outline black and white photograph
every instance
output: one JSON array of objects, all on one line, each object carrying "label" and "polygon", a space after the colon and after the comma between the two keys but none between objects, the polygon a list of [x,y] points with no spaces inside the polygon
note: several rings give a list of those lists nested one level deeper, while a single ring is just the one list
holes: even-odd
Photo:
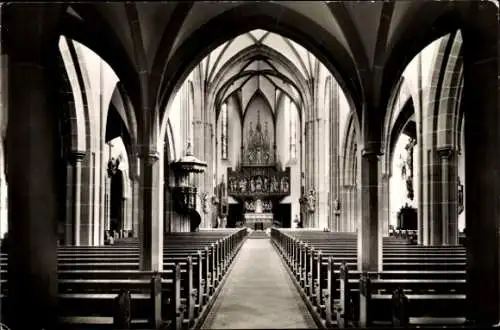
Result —
[{"label": "black and white photograph", "polygon": [[471,328],[500,327],[500,143],[499,0],[204,1],[0,1],[0,330],[59,330],[166,329],[170,330],[388,328]]}]

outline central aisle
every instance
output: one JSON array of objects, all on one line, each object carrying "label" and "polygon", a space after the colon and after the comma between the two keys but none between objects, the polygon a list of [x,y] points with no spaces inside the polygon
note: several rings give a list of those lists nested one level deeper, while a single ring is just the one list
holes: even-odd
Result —
[{"label": "central aisle", "polygon": [[234,261],[234,264],[222,289],[204,323],[201,329],[238,329],[279,328],[283,329],[306,328],[317,328],[303,301],[286,270],[281,260],[269,239],[247,239]]}]

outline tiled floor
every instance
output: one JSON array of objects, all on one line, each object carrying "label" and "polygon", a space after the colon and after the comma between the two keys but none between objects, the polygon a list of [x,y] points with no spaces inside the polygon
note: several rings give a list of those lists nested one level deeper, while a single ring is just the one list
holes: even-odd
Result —
[{"label": "tiled floor", "polygon": [[249,329],[278,328],[282,329],[317,328],[298,292],[286,271],[276,251],[272,246],[269,239],[247,239],[234,262],[233,267],[220,293],[204,323],[201,329]]}]

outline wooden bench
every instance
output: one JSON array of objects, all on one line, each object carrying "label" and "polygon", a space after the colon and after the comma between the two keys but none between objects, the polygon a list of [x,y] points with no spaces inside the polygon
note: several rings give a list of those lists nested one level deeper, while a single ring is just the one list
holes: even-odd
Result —
[{"label": "wooden bench", "polygon": [[[395,289],[402,289],[411,301],[410,307],[412,322],[426,324],[430,322],[440,323],[444,320],[454,324],[459,320],[463,320],[466,285],[465,274],[466,257],[464,247],[426,247],[422,249],[416,246],[384,239],[384,271],[372,279],[373,300],[381,300],[387,315],[391,314],[392,294]],[[304,292],[327,324],[334,324],[334,315],[347,315],[345,308],[337,309],[348,297],[356,311],[354,313],[360,317],[360,274],[357,270],[357,243],[352,234],[320,233],[283,232],[274,229],[271,234],[273,241],[280,251]],[[454,308],[440,314],[436,306],[449,302]],[[355,269],[349,273],[349,281],[341,281],[345,269]],[[391,319],[383,318],[379,321],[386,322]],[[339,237],[340,243],[331,239]],[[345,323],[345,321],[337,318],[338,322]]]},{"label": "wooden bench", "polygon": [[[157,310],[151,303],[151,282],[144,276],[152,276],[152,272],[139,272],[139,247],[132,244],[122,247],[116,245],[103,247],[59,247],[58,254],[59,299],[65,307],[61,309],[61,322],[73,325],[90,326],[109,326],[113,324],[112,315],[114,300],[121,290],[129,290],[133,301],[132,306],[133,325],[140,327],[152,326],[152,313]],[[211,238],[197,240],[196,235],[191,235],[190,239],[185,238],[176,243],[171,240],[164,246],[163,265],[164,270],[160,273],[161,279],[161,298],[157,304],[166,306],[161,315],[156,315],[156,321],[167,320],[176,328],[192,326],[218,284],[234,257],[246,234],[244,230],[228,232],[222,233],[211,233]],[[3,254],[0,260],[0,276],[6,274],[7,255]],[[2,285],[3,296],[8,294],[7,287],[5,281]],[[178,283],[178,291],[172,290],[174,283]],[[176,308],[170,308],[172,303],[177,303]],[[174,275],[177,268],[179,275]]]}]

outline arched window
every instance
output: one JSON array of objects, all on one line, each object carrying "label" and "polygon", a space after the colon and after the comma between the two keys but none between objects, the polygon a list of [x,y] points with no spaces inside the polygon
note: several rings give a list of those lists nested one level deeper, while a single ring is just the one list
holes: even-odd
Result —
[{"label": "arched window", "polygon": [[297,155],[297,120],[298,118],[297,109],[294,103],[290,100],[289,107],[289,134],[290,150],[289,148],[290,155],[290,159],[296,159]]},{"label": "arched window", "polygon": [[227,108],[227,104],[223,102],[221,109],[221,149],[222,159],[227,160],[228,158],[228,139],[227,141],[228,133],[228,127]]}]

